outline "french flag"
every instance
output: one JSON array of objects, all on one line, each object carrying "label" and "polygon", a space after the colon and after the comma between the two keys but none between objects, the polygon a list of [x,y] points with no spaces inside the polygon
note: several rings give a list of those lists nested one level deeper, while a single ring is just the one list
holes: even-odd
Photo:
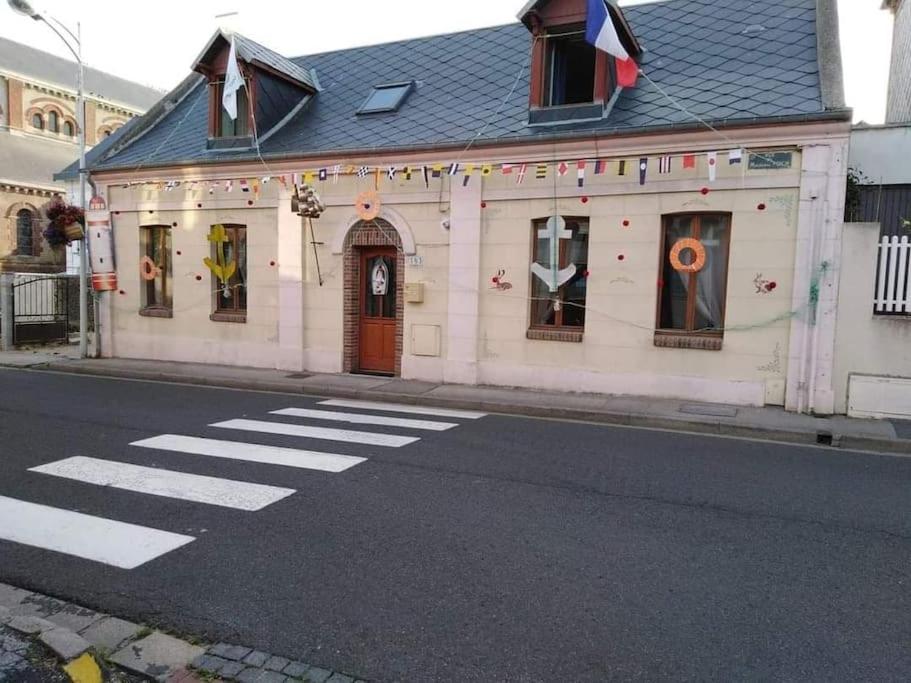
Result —
[{"label": "french flag", "polygon": [[622,44],[607,6],[607,0],[587,0],[586,41],[601,50],[615,56],[618,85],[622,87],[634,87],[638,74],[638,66],[628,53]]}]

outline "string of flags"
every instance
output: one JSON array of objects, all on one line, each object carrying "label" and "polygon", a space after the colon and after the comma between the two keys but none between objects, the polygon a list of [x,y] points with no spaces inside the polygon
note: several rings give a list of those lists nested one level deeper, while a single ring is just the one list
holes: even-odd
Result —
[{"label": "string of flags", "polygon": [[[343,175],[365,180],[372,177],[378,189],[383,177],[390,181],[401,179],[405,181],[419,180],[428,188],[431,180],[445,175],[461,180],[461,184],[467,187],[475,177],[488,177],[497,173],[511,177],[518,186],[525,183],[531,170],[536,180],[546,179],[552,170],[559,179],[567,176],[574,169],[578,187],[584,187],[589,169],[596,177],[612,173],[618,176],[627,176],[627,159],[588,158],[553,162],[461,163],[457,162],[404,166],[337,165],[275,176],[247,177],[226,180],[154,181],[149,180],[127,183],[122,186],[151,185],[168,192],[189,184],[195,190],[202,184],[212,196],[220,183],[227,194],[233,192],[236,184],[242,192],[258,197],[263,186],[276,179],[283,187],[308,185],[316,181],[337,184]],[[708,181],[716,181],[720,154],[726,154],[728,165],[742,165],[744,149],[738,148],[723,152],[712,151],[708,152],[661,155],[657,157],[658,175],[674,173],[678,160],[683,171],[696,171],[698,157],[705,156]],[[645,185],[648,179],[650,157],[642,157],[638,159],[639,185]]]}]

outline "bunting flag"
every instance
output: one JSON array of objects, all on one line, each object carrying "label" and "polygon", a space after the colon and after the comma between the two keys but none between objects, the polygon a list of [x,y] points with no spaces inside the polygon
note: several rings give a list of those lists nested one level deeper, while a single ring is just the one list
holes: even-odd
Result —
[{"label": "bunting flag", "polygon": [[457,176],[459,172],[460,168],[459,163],[451,163],[448,170],[448,176]]},{"label": "bunting flag", "polygon": [[215,193],[216,183],[217,182],[213,181],[209,184],[208,193],[209,195],[213,195]]},{"label": "bunting flag", "polygon": [[647,170],[648,162],[648,158],[640,158],[639,163],[639,185],[645,185],[646,181]]},{"label": "bunting flag", "polygon": [[580,188],[584,186],[586,165],[586,160],[581,160],[577,162],[577,184]]},{"label": "bunting flag", "polygon": [[394,181],[397,170],[395,166],[389,166],[387,170],[387,175],[388,179]]},{"label": "bunting flag", "polygon": [[263,176],[261,181],[264,185],[268,183],[271,179],[271,176]]},{"label": "bunting flag", "polygon": [[381,173],[381,169],[378,165],[375,170],[374,177],[374,189],[378,192],[380,185]]},{"label": "bunting flag", "polygon": [[403,169],[403,174],[405,178],[405,180],[409,181],[412,179],[412,175],[413,169],[409,166],[405,166]]},{"label": "bunting flag", "polygon": [[474,169],[474,164],[466,164],[464,172],[463,181],[463,187],[467,187],[470,183],[471,175]]},{"label": "bunting flag", "polygon": [[257,200],[259,198],[260,184],[256,178],[251,181],[254,196]]},{"label": "bunting flag", "polygon": [[287,177],[284,175],[280,175],[279,178],[279,182],[282,186],[283,188],[287,189]]},{"label": "bunting flag", "polygon": [[312,184],[314,180],[315,176],[315,171],[309,170],[304,173],[304,183],[308,184]]},{"label": "bunting flag", "polygon": [[229,180],[231,179],[225,181],[225,187],[224,185],[225,192],[229,193],[232,192],[233,188],[233,180]]},{"label": "bunting flag", "polygon": [[338,183],[341,168],[340,165],[335,165],[333,168],[333,183],[336,184]]},{"label": "bunting flag", "polygon": [[742,160],[742,149],[737,149],[729,150],[728,155],[729,165],[741,164]]},{"label": "bunting flag", "polygon": [[542,163],[536,165],[536,170],[535,177],[538,179],[543,179],[547,177],[547,164]]},{"label": "bunting flag", "polygon": [[362,166],[358,169],[357,173],[357,177],[360,178],[366,178],[369,173],[369,168],[366,166]]},{"label": "bunting flag", "polygon": [[557,167],[558,176],[562,177],[566,175],[569,169],[568,165],[565,161],[561,161]]},{"label": "bunting flag", "polygon": [[618,165],[618,176],[625,176],[626,174],[626,160],[619,160]]},{"label": "bunting flag", "polygon": [[716,179],[717,165],[717,152],[707,152],[708,172],[708,176],[710,181],[714,181]]},{"label": "bunting flag", "polygon": [[671,172],[672,155],[664,155],[659,158],[659,174],[667,174]]},{"label": "bunting flag", "polygon": [[505,163],[501,165],[501,169],[502,175],[508,175],[512,174],[513,170],[513,164]]},{"label": "bunting flag", "polygon": [[438,163],[432,166],[432,178],[440,178],[442,175],[443,165]]},{"label": "bunting flag", "polygon": [[325,168],[321,168],[318,173],[318,177],[319,181],[323,182],[327,180],[328,176],[328,170]]},{"label": "bunting flag", "polygon": [[249,184],[247,180],[245,179],[240,179],[239,182],[240,187],[243,193],[244,192],[249,192]]},{"label": "bunting flag", "polygon": [[682,164],[684,169],[694,169],[696,166],[696,154],[687,154],[683,156],[683,162]]},{"label": "bunting flag", "polygon": [[491,175],[493,167],[492,164],[484,164],[481,169],[481,173],[482,177],[486,177]]},{"label": "bunting flag", "polygon": [[605,173],[607,165],[606,161],[599,159],[595,161],[594,171],[595,175],[601,175]]},{"label": "bunting flag", "polygon": [[421,169],[425,188],[429,188],[429,179],[430,179],[428,166],[422,164]]},{"label": "bunting flag", "polygon": [[519,167],[516,178],[516,184],[522,184],[525,179],[527,171],[527,164],[523,162]]}]

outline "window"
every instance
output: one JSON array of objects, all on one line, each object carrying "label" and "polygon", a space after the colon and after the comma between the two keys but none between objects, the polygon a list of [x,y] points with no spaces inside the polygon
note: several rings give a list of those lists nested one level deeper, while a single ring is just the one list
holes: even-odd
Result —
[{"label": "window", "polygon": [[49,131],[55,133],[59,132],[59,123],[58,114],[54,111],[48,112],[47,128]]},{"label": "window", "polygon": [[594,101],[595,63],[595,48],[585,40],[584,31],[578,33],[547,39],[546,47],[544,101],[544,106],[551,106],[589,103]]},{"label": "window", "polygon": [[65,136],[69,137],[73,137],[75,133],[74,127],[72,123],[66,120],[63,125],[63,132]]},{"label": "window", "polygon": [[357,112],[359,114],[375,113],[397,111],[401,105],[413,89],[413,82],[388,84],[375,86],[370,94]]},{"label": "window", "polygon": [[247,259],[246,227],[241,225],[224,225],[226,242],[213,242],[213,260],[220,265],[228,265],[235,261],[236,267],[226,284],[213,276],[215,295],[215,311],[210,318],[214,320],[234,322],[245,322],[247,306],[247,275],[246,271]]},{"label": "window", "polygon": [[30,256],[34,255],[35,240],[34,239],[34,229],[35,217],[32,211],[25,209],[20,209],[16,216],[16,253],[20,255]]},{"label": "window", "polygon": [[140,230],[141,250],[143,257],[140,271],[143,275],[141,293],[141,314],[156,317],[171,317],[173,308],[172,259],[171,229],[167,226],[142,226]]},{"label": "window", "polygon": [[31,123],[32,127],[40,130],[44,128],[44,121],[42,116],[39,112],[32,115]]},{"label": "window", "polygon": [[[548,226],[548,219],[538,219],[533,222],[533,256],[532,279],[531,326],[527,336],[531,338],[570,341],[581,341],[585,318],[587,264],[589,229],[588,218],[563,217],[568,236],[556,235],[557,245],[552,244],[553,236]],[[553,273],[568,273],[571,266],[574,270],[565,282],[560,284],[556,292],[552,292],[549,283],[544,280],[553,277]],[[552,266],[552,257],[555,253],[558,260],[556,270]],[[568,334],[547,334],[555,331],[564,331]]]},{"label": "window", "polygon": [[[664,217],[660,272],[660,290],[655,341],[657,345],[697,348],[719,349],[724,325],[730,222],[730,214],[678,214]],[[685,337],[702,338],[709,341],[682,341]],[[688,273],[687,267],[696,265],[699,269]]]},{"label": "window", "polygon": [[232,120],[222,105],[222,101],[224,81],[220,80],[214,83],[214,95],[216,99],[217,115],[215,127],[215,137],[250,137],[249,79],[245,82],[245,86],[237,90],[237,118]]}]

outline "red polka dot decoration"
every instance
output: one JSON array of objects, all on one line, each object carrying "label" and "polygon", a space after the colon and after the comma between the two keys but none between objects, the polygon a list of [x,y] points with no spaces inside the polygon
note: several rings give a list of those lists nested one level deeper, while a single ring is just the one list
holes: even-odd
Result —
[{"label": "red polka dot decoration", "polygon": [[765,203],[759,203],[756,210],[763,211],[767,208],[766,207]]},{"label": "red polka dot decoration", "polygon": [[484,209],[487,207],[487,203],[484,201],[483,200],[480,204],[480,206],[483,210]]},{"label": "red polka dot decoration", "polygon": [[625,227],[625,228],[630,226],[630,222],[628,219],[624,219],[622,222],[622,226]]},{"label": "red polka dot decoration", "polygon": [[625,259],[625,255],[621,253],[617,255],[617,259],[618,261],[622,261]]},{"label": "red polka dot decoration", "polygon": [[197,281],[201,281],[202,280],[202,276],[200,275],[196,275],[195,278]]},{"label": "red polka dot decoration", "polygon": [[118,210],[119,211],[114,211],[115,216],[116,215],[120,215],[120,211]]},{"label": "red polka dot decoration", "polygon": [[700,191],[702,195],[706,195],[709,194],[710,190],[708,187],[702,187]]},{"label": "red polka dot decoration", "polygon": [[277,263],[273,260],[272,259],[269,263],[269,265],[274,267],[276,264]]},{"label": "red polka dot decoration", "polygon": [[171,226],[176,228],[178,224],[175,222],[173,222]]},{"label": "red polka dot decoration", "polygon": [[247,202],[248,206],[252,206],[254,202],[252,201],[254,200],[248,200]]},{"label": "red polka dot decoration", "polygon": [[202,208],[202,203],[197,203],[197,208]]},{"label": "red polka dot decoration", "polygon": [[123,289],[119,290],[119,294],[121,295],[125,295],[126,294],[125,290],[121,290]]},{"label": "red polka dot decoration", "polygon": [[582,196],[580,199],[581,203],[585,204],[588,203],[589,199],[587,196]]},{"label": "red polka dot decoration", "polygon": [[176,255],[181,256],[179,255],[183,255],[182,254],[181,250],[177,250],[176,253]]},{"label": "red polka dot decoration", "polygon": [[777,283],[774,281],[768,282],[767,289],[770,291],[774,290],[777,286]]}]

